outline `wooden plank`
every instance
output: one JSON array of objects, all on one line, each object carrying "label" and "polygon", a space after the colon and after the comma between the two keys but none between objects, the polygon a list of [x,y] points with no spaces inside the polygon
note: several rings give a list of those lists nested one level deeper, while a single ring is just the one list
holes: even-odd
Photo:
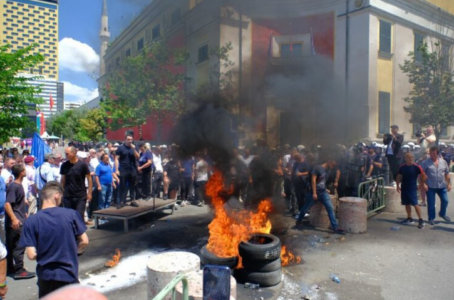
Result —
[{"label": "wooden plank", "polygon": [[139,207],[126,206],[120,209],[118,209],[114,206],[106,209],[94,211],[93,214],[95,215],[109,217],[109,216],[123,218],[130,218],[136,215],[140,215],[147,212],[153,212],[154,210],[158,210],[165,207],[176,203],[176,200],[168,200],[156,199],[155,203],[155,207],[153,207],[153,200],[148,201],[142,200],[136,201],[139,205]]}]

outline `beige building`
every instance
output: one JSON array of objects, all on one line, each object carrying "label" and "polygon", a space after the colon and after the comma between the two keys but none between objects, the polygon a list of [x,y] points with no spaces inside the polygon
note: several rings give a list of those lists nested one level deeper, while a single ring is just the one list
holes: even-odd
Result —
[{"label": "beige building", "polygon": [[[113,72],[124,58],[137,53],[146,45],[166,35],[170,47],[186,47],[190,54],[190,62],[184,71],[191,80],[186,87],[187,92],[196,92],[198,87],[210,82],[210,75],[220,64],[209,50],[231,43],[232,49],[228,54],[233,66],[217,69],[222,73],[232,70],[234,75],[231,83],[235,88],[235,98],[239,105],[236,110],[240,117],[235,124],[243,141],[265,138],[270,146],[286,143],[294,144],[367,139],[379,140],[382,134],[388,131],[391,124],[398,124],[409,141],[414,133],[409,115],[403,111],[404,99],[411,90],[411,86],[399,67],[408,57],[408,53],[415,50],[423,40],[431,44],[439,40],[447,50],[454,43],[454,1],[444,0],[240,0],[221,1],[179,0],[169,1],[155,0],[110,45],[103,56],[106,73]],[[111,137],[120,138],[123,132],[111,132]],[[447,129],[446,138],[454,133]],[[153,131],[151,119],[149,131]]]}]

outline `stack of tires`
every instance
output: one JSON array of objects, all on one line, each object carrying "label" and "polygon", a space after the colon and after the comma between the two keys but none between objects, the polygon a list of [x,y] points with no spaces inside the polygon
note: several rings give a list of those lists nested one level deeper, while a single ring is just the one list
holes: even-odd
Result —
[{"label": "stack of tires", "polygon": [[215,265],[226,266],[230,268],[231,270],[232,275],[233,273],[233,269],[237,266],[238,262],[238,257],[219,257],[207,250],[207,245],[206,245],[201,248],[201,263],[202,267],[205,265]]},{"label": "stack of tires", "polygon": [[235,275],[240,282],[258,284],[262,287],[267,287],[276,285],[281,282],[282,274],[280,254],[281,252],[281,243],[278,237],[270,234],[254,234],[248,242],[241,242],[239,246],[239,253],[242,258],[243,269],[239,269]]}]

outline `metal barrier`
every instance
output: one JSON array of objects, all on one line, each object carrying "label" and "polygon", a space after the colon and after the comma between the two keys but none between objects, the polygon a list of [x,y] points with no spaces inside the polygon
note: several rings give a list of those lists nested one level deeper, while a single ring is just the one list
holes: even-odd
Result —
[{"label": "metal barrier", "polygon": [[172,299],[175,300],[175,289],[176,285],[180,282],[182,282],[183,286],[183,300],[189,300],[189,288],[187,279],[184,274],[181,274],[176,277],[157,295],[152,299],[155,300],[161,300],[165,298],[171,291],[172,293]]},{"label": "metal barrier", "polygon": [[366,199],[368,202],[368,215],[373,213],[384,208],[385,206],[385,181],[383,177],[377,177],[370,180],[361,183],[358,188],[358,197]]}]

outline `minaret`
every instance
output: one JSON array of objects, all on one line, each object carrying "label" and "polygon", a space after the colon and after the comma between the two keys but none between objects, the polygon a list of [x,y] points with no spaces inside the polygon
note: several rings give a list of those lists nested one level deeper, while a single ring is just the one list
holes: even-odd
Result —
[{"label": "minaret", "polygon": [[108,47],[109,40],[110,36],[110,34],[108,26],[108,19],[107,4],[107,0],[103,0],[102,16],[101,21],[100,42],[101,40],[100,57],[100,77],[104,76],[106,71],[105,64],[104,56]]}]

